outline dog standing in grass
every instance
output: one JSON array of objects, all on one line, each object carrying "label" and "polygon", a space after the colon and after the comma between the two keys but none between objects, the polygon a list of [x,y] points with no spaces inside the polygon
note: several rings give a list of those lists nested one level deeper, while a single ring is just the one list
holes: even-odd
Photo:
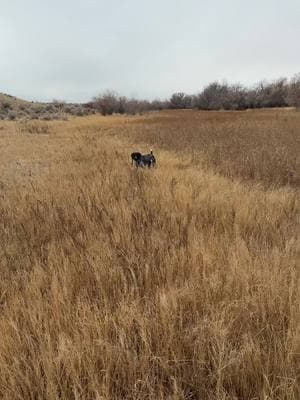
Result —
[{"label": "dog standing in grass", "polygon": [[131,154],[132,164],[133,165],[134,165],[137,167],[142,167],[147,166],[148,168],[155,167],[156,165],[156,159],[153,153],[153,151],[154,150],[150,149],[150,153],[148,154],[143,155],[139,152],[134,152]]}]

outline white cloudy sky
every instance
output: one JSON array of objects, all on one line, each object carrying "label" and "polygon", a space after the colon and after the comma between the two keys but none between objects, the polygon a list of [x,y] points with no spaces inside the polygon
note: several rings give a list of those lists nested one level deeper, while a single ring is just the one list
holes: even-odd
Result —
[{"label": "white cloudy sky", "polygon": [[113,89],[124,95],[145,98],[166,97],[178,90],[194,93],[213,80],[226,80],[230,82],[238,82],[249,85],[265,78],[271,80],[283,76],[290,77],[300,71],[300,0],[213,0],[105,0],[0,0],[0,91],[28,99],[39,100],[63,99],[71,101],[85,101],[106,89]]}]

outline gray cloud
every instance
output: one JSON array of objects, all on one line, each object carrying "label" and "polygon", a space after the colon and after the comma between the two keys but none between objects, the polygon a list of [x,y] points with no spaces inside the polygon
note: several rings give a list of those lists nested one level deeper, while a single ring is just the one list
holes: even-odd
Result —
[{"label": "gray cloud", "polygon": [[123,94],[149,98],[166,97],[176,90],[196,92],[212,80],[219,79],[250,84],[265,78],[272,79],[282,76],[290,76],[300,70],[300,57],[297,40],[300,36],[300,1],[254,0],[250,2],[231,0],[210,2],[205,0],[187,0],[183,1],[159,0],[146,1],[138,0],[113,0],[109,2],[100,0],[26,0],[11,0],[7,2],[1,1],[0,25],[0,90],[29,99],[49,100],[57,98],[73,101],[84,101],[109,87]]}]

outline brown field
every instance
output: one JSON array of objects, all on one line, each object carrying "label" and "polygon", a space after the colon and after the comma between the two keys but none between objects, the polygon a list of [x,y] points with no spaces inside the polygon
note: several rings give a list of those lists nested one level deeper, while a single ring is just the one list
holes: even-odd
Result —
[{"label": "brown field", "polygon": [[[299,258],[299,194],[300,114],[292,110],[221,112],[171,111],[136,117],[89,117],[57,122],[0,122],[0,274],[0,398],[5,400],[24,399],[94,399],[132,399],[267,400],[300,399],[300,281]],[[145,153],[150,145],[158,159],[158,167],[152,170],[131,168],[129,153],[140,148]]]}]

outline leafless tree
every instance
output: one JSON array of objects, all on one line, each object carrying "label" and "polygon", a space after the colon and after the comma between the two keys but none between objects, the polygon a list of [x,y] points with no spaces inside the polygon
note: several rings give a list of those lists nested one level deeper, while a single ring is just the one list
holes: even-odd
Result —
[{"label": "leafless tree", "polygon": [[287,101],[288,105],[296,107],[298,110],[300,107],[300,73],[298,73],[292,78],[289,84],[287,97]]},{"label": "leafless tree", "polygon": [[173,94],[170,99],[170,104],[171,108],[178,109],[182,109],[191,108],[192,99],[191,96],[188,95],[182,92],[177,92]]},{"label": "leafless tree", "polygon": [[246,87],[239,84],[229,84],[226,82],[213,82],[206,86],[201,92],[196,95],[189,95],[183,92],[177,92],[173,94],[169,100],[157,100],[151,101],[132,98],[127,98],[119,95],[113,91],[107,91],[97,97],[91,102],[86,104],[88,108],[96,110],[104,115],[115,113],[122,113],[132,114],[141,113],[151,110],[196,108],[206,110],[242,110],[248,108],[277,107],[283,107],[288,105],[300,107],[300,73],[289,82],[286,78],[281,78],[271,82],[266,81],[262,81],[252,87]]},{"label": "leafless tree", "polygon": [[111,90],[106,90],[103,94],[98,96],[94,99],[94,103],[97,110],[103,115],[110,115],[117,111],[119,107],[119,99],[117,93]]}]

